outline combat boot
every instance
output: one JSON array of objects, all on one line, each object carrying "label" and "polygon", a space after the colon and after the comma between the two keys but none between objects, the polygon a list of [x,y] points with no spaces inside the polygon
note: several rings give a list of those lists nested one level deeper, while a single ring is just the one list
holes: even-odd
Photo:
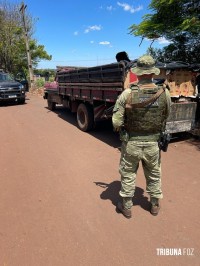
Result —
[{"label": "combat boot", "polygon": [[132,214],[131,209],[128,209],[124,208],[123,204],[120,202],[118,202],[117,205],[117,210],[121,212],[127,219],[128,217],[128,219],[132,217]]},{"label": "combat boot", "polygon": [[160,208],[160,206],[159,199],[155,198],[152,198],[151,201],[151,208],[150,212],[153,216],[157,216],[159,212]]}]

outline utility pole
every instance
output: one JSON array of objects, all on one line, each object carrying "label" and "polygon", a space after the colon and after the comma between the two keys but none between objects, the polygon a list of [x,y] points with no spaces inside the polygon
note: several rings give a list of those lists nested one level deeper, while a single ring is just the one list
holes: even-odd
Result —
[{"label": "utility pole", "polygon": [[28,6],[23,4],[25,3],[23,1],[21,5],[20,11],[22,15],[22,20],[23,24],[24,32],[26,47],[27,56],[28,66],[30,81],[30,88],[34,87],[33,86],[33,81],[34,81],[33,77],[33,73],[31,57],[29,45],[28,33],[27,28],[25,14],[25,10],[27,7]]}]

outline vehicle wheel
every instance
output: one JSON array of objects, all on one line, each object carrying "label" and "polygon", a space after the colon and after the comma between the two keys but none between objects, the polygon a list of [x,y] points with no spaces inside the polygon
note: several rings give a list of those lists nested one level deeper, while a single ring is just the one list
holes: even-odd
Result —
[{"label": "vehicle wheel", "polygon": [[47,100],[48,108],[49,110],[54,111],[56,108],[56,103],[51,101],[50,99]]},{"label": "vehicle wheel", "polygon": [[25,98],[19,100],[19,104],[25,104]]},{"label": "vehicle wheel", "polygon": [[77,119],[78,127],[83,131],[88,131],[92,129],[94,125],[94,116],[92,108],[88,105],[82,103],[78,106],[77,113]]}]

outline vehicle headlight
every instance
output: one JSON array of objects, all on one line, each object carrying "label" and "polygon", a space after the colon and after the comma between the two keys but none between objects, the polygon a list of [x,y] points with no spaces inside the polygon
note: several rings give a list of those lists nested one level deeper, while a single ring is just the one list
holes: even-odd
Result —
[{"label": "vehicle headlight", "polygon": [[21,90],[24,89],[24,86],[21,84],[19,87]]}]

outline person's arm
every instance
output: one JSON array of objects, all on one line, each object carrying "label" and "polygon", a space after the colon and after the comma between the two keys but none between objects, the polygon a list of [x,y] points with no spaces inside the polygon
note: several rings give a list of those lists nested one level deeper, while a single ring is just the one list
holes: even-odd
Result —
[{"label": "person's arm", "polygon": [[170,113],[172,102],[171,103],[171,98],[170,93],[168,89],[165,89],[167,103],[167,107],[166,118],[167,119]]},{"label": "person's arm", "polygon": [[124,118],[125,110],[126,100],[128,96],[131,92],[131,89],[127,89],[123,91],[118,98],[115,104],[113,111],[112,121],[113,125],[115,131],[119,131],[120,129],[124,124]]}]

